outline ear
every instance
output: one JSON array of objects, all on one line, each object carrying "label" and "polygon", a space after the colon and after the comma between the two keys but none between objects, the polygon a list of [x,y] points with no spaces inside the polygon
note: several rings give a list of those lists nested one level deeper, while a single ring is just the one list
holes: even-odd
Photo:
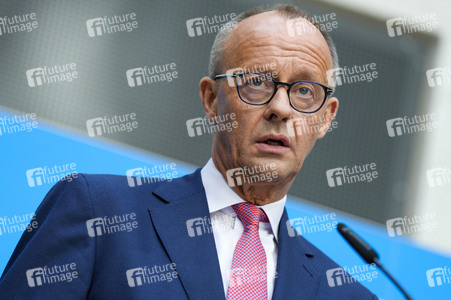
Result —
[{"label": "ear", "polygon": [[208,77],[203,77],[200,82],[199,86],[200,90],[200,96],[203,108],[206,115],[211,121],[214,120],[217,115],[217,111],[218,91],[216,84],[214,80]]},{"label": "ear", "polygon": [[327,100],[325,109],[323,115],[321,119],[320,130],[318,135],[318,139],[319,139],[325,136],[331,124],[337,113],[338,108],[339,104],[338,100],[336,97],[332,97]]}]

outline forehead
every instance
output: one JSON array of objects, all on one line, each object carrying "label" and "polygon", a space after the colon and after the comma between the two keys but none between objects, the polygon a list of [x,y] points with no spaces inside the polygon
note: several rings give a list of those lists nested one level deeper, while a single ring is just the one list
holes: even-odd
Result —
[{"label": "forehead", "polygon": [[[278,68],[298,69],[301,71],[309,70],[310,72],[323,73],[332,68],[332,58],[327,43],[321,33],[314,25],[301,19],[293,20],[288,19],[276,12],[266,12],[248,18],[239,23],[237,27],[233,30],[226,44],[224,56],[224,66],[226,69],[241,66],[246,66],[250,64],[269,63],[276,63]],[[301,31],[296,31],[295,26],[304,26]]]}]

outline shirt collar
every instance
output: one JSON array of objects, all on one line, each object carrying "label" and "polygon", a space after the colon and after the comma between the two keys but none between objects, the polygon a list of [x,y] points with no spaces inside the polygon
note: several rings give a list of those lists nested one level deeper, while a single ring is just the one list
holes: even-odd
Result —
[{"label": "shirt collar", "polygon": [[[206,194],[207,201],[210,213],[218,211],[238,203],[245,202],[238,194],[234,192],[225,179],[216,167],[211,157],[201,171],[201,178]],[[285,195],[282,199],[259,207],[263,209],[267,216],[273,233],[277,241],[278,239],[278,233],[280,221],[284,210],[287,196]]]}]

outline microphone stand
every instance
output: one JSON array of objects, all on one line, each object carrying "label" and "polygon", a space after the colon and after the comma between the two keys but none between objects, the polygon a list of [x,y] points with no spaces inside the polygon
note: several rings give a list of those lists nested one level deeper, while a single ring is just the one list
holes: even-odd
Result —
[{"label": "microphone stand", "polygon": [[382,265],[377,257],[373,259],[373,261],[385,274],[395,285],[401,292],[406,298],[408,300],[412,300],[412,299],[409,295],[400,285],[391,275]]},{"label": "microphone stand", "polygon": [[382,270],[385,274],[395,285],[401,292],[405,296],[407,300],[413,300],[407,293],[400,285],[382,265],[379,260],[379,257],[375,250],[368,244],[364,240],[345,225],[342,223],[337,224],[337,229],[342,236],[352,247],[366,262],[370,264],[373,263]]}]

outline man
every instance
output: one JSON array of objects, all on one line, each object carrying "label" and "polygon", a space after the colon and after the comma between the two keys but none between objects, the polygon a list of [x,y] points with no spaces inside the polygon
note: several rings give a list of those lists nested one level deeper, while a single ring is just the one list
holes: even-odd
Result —
[{"label": "man", "polygon": [[[232,31],[219,32],[212,49],[209,76],[200,81],[200,95],[205,112],[210,120],[225,120],[224,116],[234,114],[238,125],[233,131],[217,131],[213,136],[212,157],[204,168],[177,180],[129,187],[124,176],[84,175],[70,183],[59,183],[48,194],[36,213],[39,229],[23,235],[6,268],[0,283],[1,298],[96,299],[375,299],[377,298],[357,282],[333,286],[328,285],[326,273],[339,266],[300,236],[290,237],[286,226],[288,219],[285,207],[286,195],[302,165],[317,140],[325,135],[338,107],[338,100],[331,96],[331,88],[327,86],[326,71],[338,65],[334,46],[327,34],[318,30],[301,11],[291,6],[279,6],[269,9],[255,9],[238,16],[237,25]],[[289,128],[301,122],[312,128],[306,132],[289,134]],[[294,22],[303,29],[293,35],[286,31]]]}]

